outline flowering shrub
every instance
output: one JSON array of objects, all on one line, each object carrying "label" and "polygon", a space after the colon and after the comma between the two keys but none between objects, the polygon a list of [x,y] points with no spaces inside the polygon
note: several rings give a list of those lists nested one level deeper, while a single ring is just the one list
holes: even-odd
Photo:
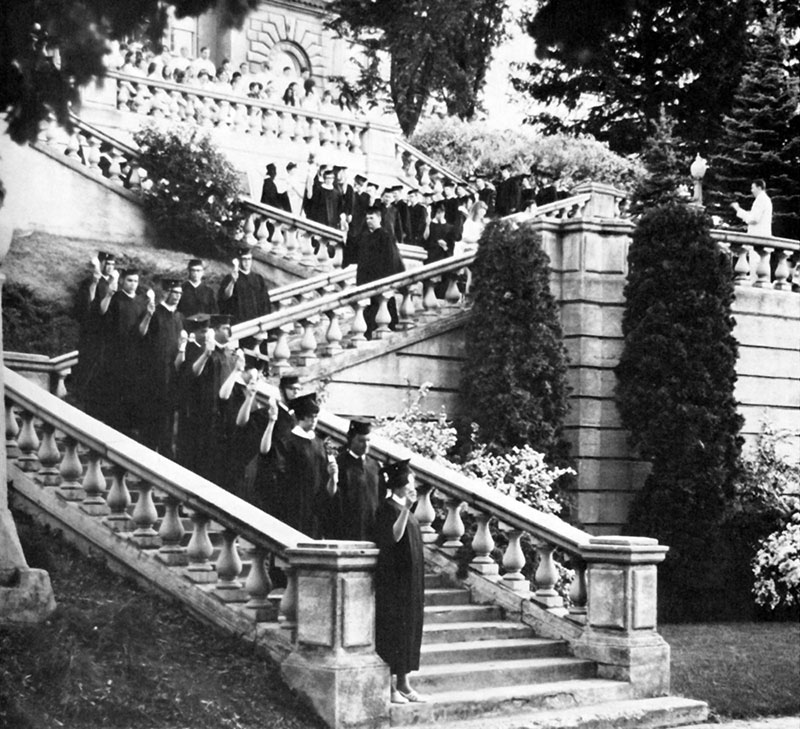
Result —
[{"label": "flowering shrub", "polygon": [[754,592],[756,603],[772,610],[781,607],[800,606],[800,514],[795,513],[785,528],[770,535],[753,560],[753,572],[755,576]]},{"label": "flowering shrub", "polygon": [[140,165],[147,173],[147,184],[143,186],[145,209],[165,246],[187,251],[199,256],[227,256],[243,226],[244,215],[238,203],[238,196],[243,192],[238,173],[224,155],[213,145],[207,133],[188,125],[174,125],[167,128],[160,126],[147,126],[133,135],[140,149]]}]

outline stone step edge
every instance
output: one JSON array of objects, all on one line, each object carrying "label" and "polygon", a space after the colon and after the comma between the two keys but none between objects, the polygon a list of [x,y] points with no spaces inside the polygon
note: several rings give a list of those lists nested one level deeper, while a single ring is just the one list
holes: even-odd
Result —
[{"label": "stone step edge", "polygon": [[708,706],[703,702],[685,698],[668,696],[648,699],[626,699],[561,709],[548,709],[534,712],[528,711],[515,715],[486,716],[476,719],[438,720],[431,724],[417,723],[410,725],[391,724],[396,729],[421,729],[427,726],[435,726],[439,729],[634,729],[662,729],[667,727],[686,726],[705,720],[708,715]]},{"label": "stone step edge", "polygon": [[550,666],[576,666],[595,665],[592,661],[571,657],[555,656],[551,657],[506,659],[480,661],[465,663],[435,664],[421,667],[416,675],[423,678],[456,674],[474,674],[481,671],[499,671],[511,669],[520,670],[530,668],[544,668]]},{"label": "stone step edge", "polygon": [[561,648],[565,645],[563,641],[534,637],[529,638],[499,638],[483,640],[457,641],[446,643],[432,643],[422,644],[422,654],[431,654],[463,651],[468,652],[479,648],[488,649],[493,649],[505,647],[514,648],[526,646],[541,648],[546,647],[554,647]]}]

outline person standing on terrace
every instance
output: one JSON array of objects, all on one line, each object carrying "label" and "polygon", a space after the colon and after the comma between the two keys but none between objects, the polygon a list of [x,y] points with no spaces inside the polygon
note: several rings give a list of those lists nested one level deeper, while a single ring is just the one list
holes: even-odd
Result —
[{"label": "person standing on terrace", "polygon": [[751,193],[755,199],[750,210],[743,209],[738,202],[734,202],[730,205],[735,211],[738,218],[747,224],[747,233],[750,235],[768,237],[772,237],[772,215],[773,209],[772,202],[766,192],[766,185],[764,179],[755,179],[751,185]]},{"label": "person standing on terrace", "polygon": [[195,258],[189,260],[187,266],[188,280],[182,283],[182,295],[178,304],[178,311],[186,318],[198,313],[217,314],[218,310],[216,294],[212,288],[203,282],[205,267],[204,262],[200,259]]},{"label": "person standing on terrace", "polygon": [[[219,313],[229,315],[233,324],[248,321],[270,313],[271,305],[266,278],[252,270],[253,260],[252,251],[248,248],[240,248],[237,256],[232,261],[232,271],[223,278],[218,294]],[[257,345],[255,337],[247,337],[240,340],[240,347],[251,348]]]}]

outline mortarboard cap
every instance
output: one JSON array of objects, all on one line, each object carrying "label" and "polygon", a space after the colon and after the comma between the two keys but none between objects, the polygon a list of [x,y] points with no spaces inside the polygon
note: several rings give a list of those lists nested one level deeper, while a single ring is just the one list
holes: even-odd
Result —
[{"label": "mortarboard cap", "polygon": [[367,181],[367,187],[371,187],[376,189],[380,187],[379,186],[376,182],[369,181],[368,183]]},{"label": "mortarboard cap", "polygon": [[320,410],[315,393],[311,393],[291,400],[291,407],[298,421],[317,414]]},{"label": "mortarboard cap", "polygon": [[274,163],[270,163],[266,165],[266,173],[269,175],[274,177],[277,173],[277,169],[275,164]]},{"label": "mortarboard cap", "polygon": [[184,319],[184,326],[187,332],[191,333],[199,331],[208,327],[210,315],[205,313],[198,313]]},{"label": "mortarboard cap", "polygon": [[403,486],[407,483],[409,474],[411,473],[410,465],[410,459],[404,460],[384,465],[381,470],[381,474],[387,488],[394,490]]},{"label": "mortarboard cap", "polygon": [[290,387],[299,383],[299,375],[289,374],[281,377],[279,382],[279,386],[281,389]]},{"label": "mortarboard cap", "polygon": [[289,171],[296,168],[297,166],[297,164],[293,162],[289,162],[286,166],[286,170]]},{"label": "mortarboard cap", "polygon": [[252,252],[251,248],[247,247],[241,247],[237,249],[237,256],[241,258],[241,257],[248,256],[252,257]]},{"label": "mortarboard cap", "polygon": [[216,328],[220,326],[226,325],[230,325],[231,321],[231,316],[226,314],[211,314],[209,321],[209,326],[212,328]]},{"label": "mortarboard cap", "polygon": [[181,288],[181,283],[179,279],[169,278],[162,278],[161,281],[161,286],[164,291],[168,291],[174,288]]},{"label": "mortarboard cap", "polygon": [[350,421],[348,432],[348,436],[357,435],[366,435],[370,433],[372,429],[372,421],[368,419],[358,418]]},{"label": "mortarboard cap", "polygon": [[205,265],[202,259],[194,258],[188,261],[187,267],[190,268],[200,266],[205,267]]},{"label": "mortarboard cap", "polygon": [[359,184],[361,184],[367,182],[367,178],[364,176],[360,174],[356,174],[354,178],[354,181]]},{"label": "mortarboard cap", "polygon": [[116,258],[115,259],[115,254],[107,252],[99,251],[97,256],[98,260],[102,263],[109,262],[115,262]]},{"label": "mortarboard cap", "polygon": [[333,171],[336,172],[338,172],[346,170],[348,168],[345,166],[341,166],[337,165],[333,167]]},{"label": "mortarboard cap", "polygon": [[121,275],[121,279],[129,276],[136,275],[136,276],[140,275],[140,270],[137,268],[127,268],[122,270]]}]

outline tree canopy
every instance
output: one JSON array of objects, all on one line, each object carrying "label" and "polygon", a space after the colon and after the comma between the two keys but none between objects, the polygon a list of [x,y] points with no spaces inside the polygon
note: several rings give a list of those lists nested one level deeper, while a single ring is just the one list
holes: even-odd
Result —
[{"label": "tree canopy", "polygon": [[[574,114],[565,121],[545,111],[531,117],[548,131],[586,132],[608,142],[613,150],[625,153],[639,151],[662,107],[677,122],[676,134],[701,151],[720,133],[723,116],[728,112],[746,62],[751,24],[766,17],[772,5],[788,29],[800,29],[800,7],[795,0],[731,0],[725,3],[688,0],[545,0],[534,14],[527,18],[526,27],[537,43],[538,60],[526,66],[527,74],[515,79],[515,86],[537,102],[559,102]],[[794,46],[789,62],[798,62],[800,45]]]},{"label": "tree canopy", "polygon": [[[167,21],[167,4],[156,0],[4,0],[0,20],[0,111],[6,114],[8,132],[14,140],[21,143],[35,138],[39,130],[39,123],[52,112],[60,123],[68,126],[68,106],[77,101],[79,87],[104,73],[103,57],[108,51],[108,41],[143,32],[157,44],[161,41]],[[197,16],[216,6],[227,25],[240,25],[249,10],[257,6],[259,0],[173,0],[175,17]]]},{"label": "tree canopy", "polygon": [[[492,50],[503,35],[506,0],[335,0],[328,8],[333,17],[328,26],[343,37],[361,44],[370,60],[384,53],[389,55],[389,89],[400,125],[406,135],[412,134],[429,99],[435,94],[441,94],[450,114],[469,119],[476,110],[478,95],[484,85]],[[375,69],[376,63],[367,63],[365,68]]]}]

